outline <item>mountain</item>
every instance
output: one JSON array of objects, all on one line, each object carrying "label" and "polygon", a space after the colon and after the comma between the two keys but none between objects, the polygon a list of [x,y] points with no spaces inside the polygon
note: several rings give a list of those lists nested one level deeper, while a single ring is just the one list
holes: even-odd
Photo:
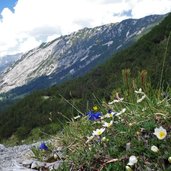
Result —
[{"label": "mountain", "polygon": [[6,72],[7,68],[8,68],[18,60],[21,58],[22,54],[20,53],[13,55],[8,55],[0,57],[0,74],[3,74],[1,73]]},{"label": "mountain", "polygon": [[[85,113],[89,111],[92,107],[96,103],[110,100],[112,93],[117,92],[122,92],[122,88],[136,86],[137,89],[141,87],[145,86],[145,79],[147,79],[146,72],[150,76],[150,80],[154,88],[158,87],[158,85],[169,86],[171,85],[171,79],[170,75],[171,71],[171,14],[169,14],[160,24],[156,26],[148,33],[142,37],[132,46],[116,54],[104,64],[96,68],[92,71],[84,76],[84,77],[69,81],[57,86],[54,86],[48,89],[34,92],[27,96],[5,111],[0,113],[0,138],[7,138],[14,134],[21,138],[26,137],[30,133],[34,135],[34,132],[31,132],[33,128],[39,127],[43,132],[50,133],[55,133],[58,129],[62,129],[65,122],[72,117],[78,115],[78,111]],[[126,68],[125,73],[127,81],[125,85],[123,84],[122,77],[122,70]],[[131,97],[131,93],[125,96],[125,98]],[[139,79],[136,82],[137,74]],[[129,75],[133,78],[131,80]],[[161,74],[162,76],[162,82],[161,79]],[[130,73],[128,69],[130,69]]]},{"label": "mountain", "polygon": [[8,91],[14,89],[14,92],[25,93],[29,92],[36,89],[45,88],[50,86],[82,75],[86,73],[99,64],[103,62],[112,56],[112,54],[117,52],[129,46],[134,42],[142,35],[149,31],[152,27],[160,22],[165,16],[156,15],[152,15],[139,19],[128,19],[121,22],[112,24],[104,25],[99,27],[91,28],[85,28],[66,36],[62,36],[52,41],[47,43],[43,43],[37,48],[31,50],[23,55],[21,59],[16,64],[9,68],[6,72],[1,75],[0,80],[0,92],[3,93]]}]

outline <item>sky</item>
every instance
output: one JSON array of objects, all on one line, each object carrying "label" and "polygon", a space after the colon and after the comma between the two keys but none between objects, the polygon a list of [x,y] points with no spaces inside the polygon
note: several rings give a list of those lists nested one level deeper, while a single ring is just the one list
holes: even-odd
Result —
[{"label": "sky", "polygon": [[5,55],[14,54],[27,51],[38,46],[43,42],[47,42],[52,40],[62,35],[69,34],[85,27],[92,27],[99,26],[105,24],[118,22],[128,18],[140,18],[148,15],[155,14],[165,14],[171,11],[171,0],[0,0],[0,57]]}]

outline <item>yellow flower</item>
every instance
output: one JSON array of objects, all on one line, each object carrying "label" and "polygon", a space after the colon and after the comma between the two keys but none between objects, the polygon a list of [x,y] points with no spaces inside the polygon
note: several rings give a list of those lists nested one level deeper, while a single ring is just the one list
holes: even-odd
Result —
[{"label": "yellow flower", "polygon": [[98,136],[102,134],[105,130],[105,128],[100,128],[102,129],[97,129],[94,131],[93,131],[92,135],[94,136]]},{"label": "yellow flower", "polygon": [[97,111],[98,109],[97,105],[96,107],[95,105],[93,108],[94,111]]},{"label": "yellow flower", "polygon": [[155,128],[154,133],[153,134],[157,136],[157,138],[161,140],[165,138],[167,134],[166,130],[161,126],[159,127],[161,128]]},{"label": "yellow flower", "polygon": [[113,113],[106,113],[108,114],[104,115],[104,118],[112,118],[113,117]]},{"label": "yellow flower", "polygon": [[152,147],[151,145],[151,151],[155,152],[156,154],[159,150],[158,147],[153,145]]}]

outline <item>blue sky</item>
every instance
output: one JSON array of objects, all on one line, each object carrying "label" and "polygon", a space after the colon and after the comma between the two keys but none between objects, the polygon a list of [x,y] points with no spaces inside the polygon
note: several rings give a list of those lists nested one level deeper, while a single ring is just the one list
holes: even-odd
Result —
[{"label": "blue sky", "polygon": [[[26,52],[38,46],[43,42],[47,42],[52,40],[62,35],[69,34],[85,27],[94,27],[106,24],[119,22],[125,19],[130,18],[139,18],[154,14],[165,14],[171,11],[171,0],[0,0],[0,57],[5,55],[14,54],[22,52]],[[15,7],[15,12],[14,9],[14,5]]]},{"label": "blue sky", "polygon": [[13,8],[15,5],[17,1],[18,0],[0,0],[0,13],[1,13],[3,9],[7,7],[8,8],[12,11],[15,10]]}]

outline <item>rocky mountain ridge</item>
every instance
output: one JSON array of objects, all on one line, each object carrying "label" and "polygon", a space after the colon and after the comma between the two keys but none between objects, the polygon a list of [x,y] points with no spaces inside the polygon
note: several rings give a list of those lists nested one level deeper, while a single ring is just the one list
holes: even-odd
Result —
[{"label": "rocky mountain ridge", "polygon": [[93,28],[85,28],[66,36],[62,36],[52,41],[47,43],[43,43],[37,48],[31,50],[23,55],[21,59],[19,60],[11,67],[4,73],[0,77],[0,93],[4,93],[16,88],[23,89],[23,92],[29,92],[36,89],[47,87],[52,85],[57,84],[65,80],[71,79],[82,75],[89,71],[96,66],[101,63],[108,59],[112,54],[120,50],[125,48],[131,44],[143,34],[149,30],[155,25],[159,23],[164,17],[163,15],[153,15],[138,19],[128,19],[118,23],[105,25]]}]

